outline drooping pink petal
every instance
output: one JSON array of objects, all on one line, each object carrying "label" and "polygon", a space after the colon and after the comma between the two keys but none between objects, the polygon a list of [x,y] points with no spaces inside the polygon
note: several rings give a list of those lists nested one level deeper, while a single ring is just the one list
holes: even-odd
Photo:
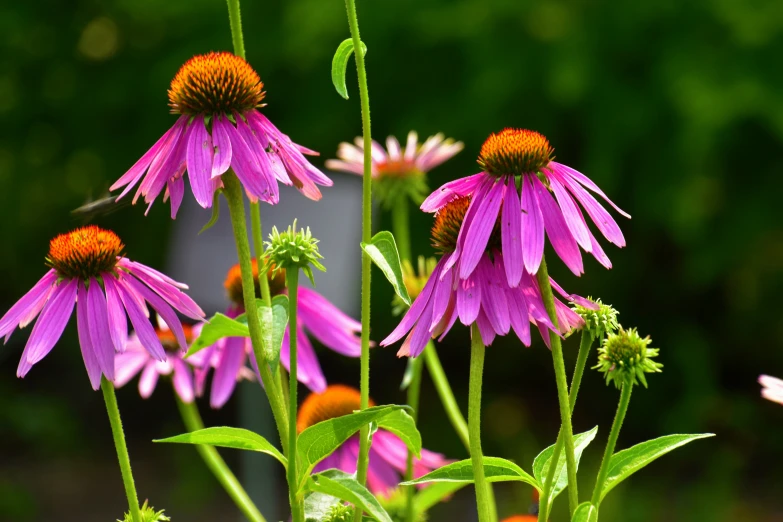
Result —
[{"label": "drooping pink petal", "polygon": [[489,192],[480,202],[474,218],[466,235],[459,267],[459,278],[466,279],[475,269],[487,247],[488,241],[497,222],[499,213],[506,187],[502,180],[498,179],[493,185]]},{"label": "drooping pink petal", "polygon": [[232,150],[231,141],[224,125],[231,125],[231,123],[225,121],[225,115],[218,115],[212,118],[212,139],[214,147],[216,148],[210,176],[212,178],[218,177],[227,171],[231,164],[232,156]]},{"label": "drooping pink petal", "polygon": [[267,173],[263,172],[259,166],[255,154],[235,127],[230,124],[223,126],[228,133],[232,147],[232,157],[231,166],[242,184],[250,200],[254,202],[259,199],[275,205],[279,199],[279,194],[277,184],[273,178],[269,178]]},{"label": "drooping pink petal", "polygon": [[160,375],[156,367],[155,361],[149,361],[144,368],[140,377],[138,387],[140,396],[145,399],[149,398],[153,393],[158,381]]},{"label": "drooping pink petal", "polygon": [[361,332],[361,323],[344,313],[327,299],[316,291],[309,288],[304,287],[299,289],[299,299],[298,301],[299,309],[305,313],[327,317],[333,322],[336,327],[356,332]]},{"label": "drooping pink petal", "polygon": [[123,304],[127,312],[137,336],[141,343],[154,359],[161,361],[166,361],[166,355],[161,343],[143,308],[139,304],[137,300],[133,295],[133,287],[128,285],[124,277],[115,281],[118,290]]},{"label": "drooping pink petal", "polygon": [[626,243],[620,227],[612,217],[594,197],[577,183],[566,176],[562,176],[562,181],[567,188],[582,205],[584,207],[591,219],[607,240],[620,247],[624,247]]},{"label": "drooping pink petal", "polygon": [[554,162],[550,162],[549,166],[557,171],[567,175],[571,177],[586,187],[598,194],[616,210],[620,214],[629,219],[632,217],[612,202],[600,188],[591,180],[588,177],[572,168],[565,165]]},{"label": "drooping pink petal", "polygon": [[[146,363],[151,360],[149,355],[134,336],[130,338],[134,339],[137,346],[115,356],[115,374],[114,385],[118,388],[123,386],[139,373]],[[129,339],[129,344],[133,342]]]},{"label": "drooping pink petal", "polygon": [[[176,170],[178,163],[182,158],[185,149],[180,146],[187,138],[189,128],[186,118],[181,125],[176,125],[174,130],[162,145],[150,164],[149,168],[133,199],[134,205],[142,194],[146,203],[151,203],[163,188],[172,171]],[[121,197],[128,189],[126,188]]]},{"label": "drooping pink petal", "polygon": [[398,485],[400,481],[400,474],[379,454],[377,449],[373,445],[370,449],[369,456],[369,462],[367,476],[367,484],[370,491],[376,494],[385,494]]},{"label": "drooping pink petal", "polygon": [[109,332],[114,346],[117,351],[121,353],[125,351],[128,336],[127,327],[127,317],[113,276],[107,274],[102,277],[106,294],[108,321]]},{"label": "drooping pink petal", "polygon": [[516,287],[519,283],[524,265],[522,242],[522,219],[519,195],[517,193],[515,181],[513,176],[508,176],[506,190],[503,202],[501,221],[501,239],[506,279],[510,287]]},{"label": "drooping pink petal", "polygon": [[173,366],[172,384],[176,392],[182,401],[186,403],[190,403],[194,401],[195,395],[192,377],[189,369],[185,363],[178,357],[173,357],[171,362]]},{"label": "drooping pink petal", "polygon": [[183,353],[187,351],[188,345],[181,322],[174,311],[171,308],[163,299],[136,280],[132,275],[129,275],[123,280],[136,292],[140,295],[152,306],[174,335]]},{"label": "drooping pink petal", "polygon": [[181,176],[183,172],[180,172],[178,176],[168,182],[168,189],[171,201],[170,205],[171,207],[170,211],[171,219],[175,219],[182,202],[184,195],[185,183]]},{"label": "drooping pink petal", "polygon": [[527,174],[522,176],[522,183],[521,206],[522,214],[521,219],[522,235],[522,244],[524,263],[527,272],[533,274],[537,273],[543,256],[544,246],[544,223],[542,215],[535,196],[532,181],[533,174]]},{"label": "drooping pink petal", "polygon": [[[297,362],[298,370],[297,372],[298,380],[313,392],[320,393],[326,389],[326,380],[317,358],[316,354],[310,341],[303,329],[299,325],[297,339]],[[281,350],[281,355],[280,362],[287,370],[290,369],[290,328],[287,328],[284,334]]]},{"label": "drooping pink petal", "polygon": [[187,286],[172,280],[166,276],[145,265],[133,262],[124,262],[121,259],[120,264],[134,276],[162,298],[177,311],[195,320],[200,320],[204,318],[204,313],[191,297],[178,289]]},{"label": "drooping pink petal", "polygon": [[419,320],[412,330],[409,340],[409,346],[408,351],[410,357],[417,357],[424,349],[432,336],[432,333],[430,329],[432,314],[432,300],[429,300]]},{"label": "drooping pink petal", "polygon": [[576,204],[568,192],[562,185],[556,175],[550,175],[549,178],[550,187],[553,191],[567,226],[577,243],[587,252],[591,252],[591,243],[589,239],[589,231],[581,216]]},{"label": "drooping pink petal", "polygon": [[523,292],[518,288],[507,289],[507,300],[509,307],[509,314],[511,326],[519,339],[525,346],[529,347],[531,343],[531,338],[529,316],[527,305]]},{"label": "drooping pink petal", "polygon": [[[339,324],[330,321],[330,316],[326,315],[315,314],[300,305],[300,324],[306,328],[316,339],[327,347],[338,353],[350,357],[359,357],[361,354],[361,339],[351,330],[341,328]],[[303,304],[304,298],[299,302]]]},{"label": "drooping pink petal", "polygon": [[482,296],[481,294],[482,288],[478,281],[478,277],[474,275],[467,279],[463,280],[457,280],[457,296],[456,300],[458,315],[461,323],[468,326],[475,322],[479,314]]},{"label": "drooping pink petal", "polygon": [[190,126],[187,141],[187,168],[192,192],[196,200],[202,208],[211,208],[213,196],[211,177],[213,165],[213,156],[214,150],[211,137],[206,128],[203,116],[197,116]]},{"label": "drooping pink petal", "polygon": [[85,297],[82,290],[79,291],[79,307],[87,306],[87,317],[91,344],[101,370],[108,380],[114,381],[114,365],[115,349],[109,329],[109,323],[106,298],[99,284],[95,278],[91,278]]},{"label": "drooping pink petal", "polygon": [[453,300],[453,281],[454,275],[453,271],[449,271],[447,274],[437,280],[432,299],[433,301],[433,312],[431,321],[430,330],[433,330],[437,324],[441,322],[449,307]]},{"label": "drooping pink petal", "polygon": [[79,301],[76,312],[77,318],[77,329],[80,348],[85,365],[92,388],[97,391],[100,387],[102,371],[101,366],[93,346],[89,322],[88,300],[86,290],[83,283],[79,280],[78,285],[78,291]]},{"label": "drooping pink petal", "polygon": [[535,196],[544,219],[544,224],[547,235],[556,253],[571,271],[578,276],[584,272],[580,250],[565,222],[563,215],[552,196],[537,177],[532,178],[535,192]]},{"label": "drooping pink petal", "polygon": [[393,332],[379,343],[382,346],[387,346],[401,339],[419,321],[433,292],[433,288],[442,268],[442,264],[446,258],[444,257],[437,264],[432,274],[419,295],[413,302],[411,306]]},{"label": "drooping pink petal", "polygon": [[[483,310],[481,310],[477,318],[476,323],[478,327],[480,334],[481,339],[484,345],[487,346],[491,345],[494,340],[496,333],[489,320]],[[471,336],[473,333],[471,331]]]},{"label": "drooping pink petal", "polygon": [[481,203],[485,198],[494,184],[496,178],[485,175],[476,188],[472,196],[459,231],[455,249],[444,266],[444,270],[449,270],[460,262],[462,254],[465,248],[465,241]]},{"label": "drooping pink petal", "polygon": [[486,253],[482,258],[476,270],[477,279],[481,287],[481,304],[483,313],[485,314],[496,334],[501,335],[507,334],[510,328],[510,322],[508,305],[505,292],[505,280],[497,277],[495,268]]},{"label": "drooping pink petal", "polygon": [[228,400],[235,389],[240,368],[242,367],[246,359],[245,343],[245,339],[241,337],[230,337],[225,339],[225,342],[221,351],[221,356],[213,377],[210,399],[210,404],[212,408],[221,408]]},{"label": "drooping pink petal", "polygon": [[437,189],[425,199],[420,208],[423,212],[435,212],[457,197],[463,197],[472,194],[479,184],[487,175],[482,172],[467,177],[458,179],[447,183]]},{"label": "drooping pink petal", "polygon": [[76,298],[77,286],[77,280],[63,281],[52,293],[49,299],[44,306],[31,334],[25,349],[27,353],[27,362],[31,365],[35,364],[48,354],[59,339],[65,327],[72,312]]},{"label": "drooping pink petal", "polygon": [[57,280],[57,275],[54,269],[50,269],[27,293],[8,310],[0,320],[0,337],[5,337],[6,343],[11,334],[18,325],[22,328],[36,317],[45,304],[52,290],[53,285]]}]

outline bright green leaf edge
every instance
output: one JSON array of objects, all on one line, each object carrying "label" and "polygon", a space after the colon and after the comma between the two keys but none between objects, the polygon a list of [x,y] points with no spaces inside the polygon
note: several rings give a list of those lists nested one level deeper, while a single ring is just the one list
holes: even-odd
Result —
[{"label": "bright green leaf edge", "polygon": [[[349,38],[343,41],[338,47],[333,57],[331,73],[332,78],[332,82],[339,95],[345,99],[349,99],[347,89],[345,76],[348,62],[354,51],[353,40]],[[365,44],[361,41],[362,49],[362,54],[366,56],[367,48]]]},{"label": "bright green leaf edge", "polygon": [[287,460],[285,456],[263,437],[249,430],[231,427],[211,427],[163,439],[152,440],[157,443],[173,443],[200,444],[260,452],[270,455],[278,460],[283,466],[287,468]]},{"label": "bright green leaf edge", "polygon": [[391,284],[396,294],[410,307],[411,299],[404,284],[402,273],[400,258],[394,237],[390,231],[382,231],[375,234],[369,243],[361,242],[361,248],[365,251]]},{"label": "bright green leaf edge", "polygon": [[[516,481],[527,483],[540,490],[542,487],[538,480],[526,472],[516,464],[508,460],[496,457],[483,457],[485,476],[488,482]],[[432,482],[474,483],[472,464],[470,458],[443,466],[417,479],[401,483],[401,485],[414,485]]]}]

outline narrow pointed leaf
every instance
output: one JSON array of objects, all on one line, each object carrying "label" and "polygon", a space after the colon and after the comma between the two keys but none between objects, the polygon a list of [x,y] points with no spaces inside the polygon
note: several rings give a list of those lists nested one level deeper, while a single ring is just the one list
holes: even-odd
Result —
[{"label": "narrow pointed leaf", "polygon": [[601,500],[610,491],[621,482],[640,469],[667,453],[692,441],[715,436],[708,432],[707,434],[675,434],[661,437],[641,443],[616,453],[610,458],[608,475],[601,493]]},{"label": "narrow pointed leaf", "polygon": [[212,214],[210,219],[201,229],[198,233],[199,235],[212,227],[218,221],[219,217],[219,196],[223,189],[219,189],[215,191],[213,196],[212,209]]},{"label": "narrow pointed leaf", "polygon": [[[497,457],[483,457],[485,475],[488,482],[514,481],[525,482],[541,490],[541,486],[538,481],[513,462]],[[447,482],[472,483],[474,479],[472,464],[470,458],[443,466],[417,479],[401,483],[401,485],[412,485],[433,482]]]},{"label": "narrow pointed leaf", "polygon": [[378,522],[392,522],[392,520],[372,493],[357,481],[354,475],[335,469],[331,469],[312,476],[307,484],[308,490],[330,495],[351,503],[358,509],[360,509]]},{"label": "narrow pointed leaf", "polygon": [[278,295],[273,298],[271,308],[266,306],[263,302],[259,300],[258,313],[263,329],[263,350],[265,359],[274,374],[276,372],[279,363],[281,347],[284,334],[288,321],[288,297],[285,295]]},{"label": "narrow pointed leaf", "polygon": [[361,243],[362,249],[369,255],[372,260],[381,270],[393,287],[396,294],[410,307],[411,301],[403,281],[401,265],[396,243],[392,234],[388,231],[381,231],[374,236],[369,243]]},{"label": "narrow pointed leaf", "polygon": [[213,344],[221,338],[238,336],[243,337],[249,337],[249,330],[246,322],[241,322],[240,318],[232,319],[220,313],[216,313],[203,327],[198,338],[195,339],[188,350],[186,357],[192,355],[205,348]]},{"label": "narrow pointed leaf", "polygon": [[158,443],[175,443],[200,444],[253,451],[265,453],[274,457],[287,468],[287,459],[274,446],[261,436],[249,430],[230,427],[211,427],[176,436],[152,441]]},{"label": "narrow pointed leaf", "polygon": [[[567,487],[568,481],[565,454],[563,450],[558,460],[552,493],[549,498],[550,505],[559,494]],[[554,449],[554,445],[548,447],[535,458],[533,465],[533,469],[534,475],[542,486],[545,482]],[[597,434],[598,426],[587,432],[579,434],[574,437],[575,461],[578,469],[579,462],[583,451],[590,444]]]},{"label": "narrow pointed leaf", "polygon": [[596,522],[598,515],[598,510],[595,505],[594,505],[589,502],[585,502],[580,504],[574,512],[571,522]]},{"label": "narrow pointed leaf", "polygon": [[[337,50],[334,55],[332,65],[331,75],[334,86],[338,93],[345,99],[349,98],[347,90],[345,76],[348,62],[354,51],[353,39],[346,39],[339,45]],[[367,50],[366,46],[362,41],[362,55],[366,55]]]},{"label": "narrow pointed leaf", "polygon": [[421,458],[422,442],[420,433],[417,428],[414,419],[403,409],[392,412],[376,421],[378,428],[382,428],[395,434],[404,442],[408,449],[414,453],[416,457]]}]

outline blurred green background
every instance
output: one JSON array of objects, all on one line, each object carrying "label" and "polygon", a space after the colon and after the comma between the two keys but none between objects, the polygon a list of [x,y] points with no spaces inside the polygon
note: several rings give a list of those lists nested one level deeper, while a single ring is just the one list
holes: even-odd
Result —
[{"label": "blurred green background", "polygon": [[[590,259],[580,280],[558,265],[550,269],[569,290],[600,297],[620,309],[622,322],[652,336],[666,368],[634,395],[619,447],[675,432],[716,432],[717,438],[697,442],[650,466],[607,498],[604,519],[622,521],[783,521],[783,407],[761,400],[756,379],[760,372],[782,376],[783,213],[779,199],[783,193],[783,2],[776,0],[650,1],[633,2],[536,0],[360,0],[358,8],[367,55],[374,136],[445,133],[464,142],[466,150],[431,175],[431,186],[478,171],[474,158],[486,135],[508,125],[535,129],[549,136],[559,160],[590,175],[634,219],[621,222],[629,247],[606,247],[615,269],[607,271]],[[179,66],[193,54],[232,48],[225,4],[217,0],[41,1],[0,5],[0,274],[0,310],[5,310],[40,277],[49,238],[75,225],[67,211],[104,192],[175,120],[167,111],[166,88]],[[59,347],[22,382],[13,376],[27,333],[18,333],[0,352],[0,519],[19,521],[108,521],[119,517],[124,500],[101,398],[89,388],[71,329]],[[343,3],[336,0],[243,1],[247,55],[267,86],[267,115],[298,142],[322,152],[318,165],[361,131],[355,73],[348,71],[349,102],[338,97],[329,81],[332,53],[348,33]],[[484,453],[514,459],[529,469],[532,458],[555,438],[559,418],[549,353],[538,339],[529,350],[511,338],[494,343],[487,356],[484,420]],[[153,446],[150,439],[181,430],[172,399],[163,386],[149,401],[141,401],[131,387],[119,393],[142,498],[167,509],[176,521],[235,520],[232,507],[191,449]],[[162,267],[169,221],[167,206],[158,204],[145,219],[139,206],[98,221],[117,230],[137,260]],[[590,488],[619,394],[593,371],[586,375],[574,421],[577,432],[600,425],[599,438],[583,457],[584,492]],[[426,446],[460,459],[466,453],[450,430],[429,379],[424,380],[421,428]],[[403,402],[398,388],[404,366],[391,349],[374,350],[372,393],[377,402]],[[438,349],[460,402],[466,405],[468,368],[467,331],[457,328]],[[388,313],[391,290],[376,276],[373,339],[381,339],[394,325]],[[501,516],[527,512],[530,492],[526,486],[498,485]],[[357,383],[359,364],[324,353],[322,360],[329,381]],[[468,520],[472,493],[466,490],[432,513],[432,520]],[[429,215],[415,213],[415,254],[428,254]],[[205,412],[209,424],[235,424],[237,407],[233,402],[220,412]],[[567,363],[573,364],[577,340],[566,343]],[[565,520],[561,504],[552,519]]]}]

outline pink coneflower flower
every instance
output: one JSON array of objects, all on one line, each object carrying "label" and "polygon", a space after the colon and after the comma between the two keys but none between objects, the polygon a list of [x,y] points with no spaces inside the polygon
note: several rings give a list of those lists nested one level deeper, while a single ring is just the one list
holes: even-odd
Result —
[{"label": "pink coneflower flower", "polygon": [[[349,317],[314,290],[300,286],[298,297],[298,335],[297,339],[298,355],[298,380],[312,391],[320,392],[326,389],[327,384],[314,349],[307,335],[309,333],[322,344],[336,352],[349,357],[359,357],[361,353],[360,333],[361,323]],[[247,360],[256,370],[256,363],[250,338],[224,338],[214,348],[216,353],[211,360],[215,371],[212,383],[210,401],[213,408],[222,407],[231,396],[238,380],[246,375],[244,368]],[[244,313],[241,273],[238,263],[229,270],[224,285],[232,303],[226,313],[230,318]],[[273,276],[271,268],[267,274],[271,296],[285,293],[285,270],[278,270]],[[280,361],[287,370],[290,364],[289,341],[290,330],[286,329],[282,343]],[[253,272],[256,283],[256,295],[261,296],[258,282],[259,272],[257,262],[253,259]]]},{"label": "pink coneflower flower", "polygon": [[771,401],[783,404],[783,380],[767,375],[759,376],[758,381],[762,386],[761,396]]},{"label": "pink coneflower flower", "polygon": [[244,59],[227,52],[196,55],[185,63],[172,81],[168,94],[172,113],[181,115],[176,122],[131,169],[112,185],[111,190],[126,186],[117,199],[124,196],[143,178],[132,202],[141,197],[150,206],[165,188],[164,200],[171,198],[171,217],[175,218],[184,194],[184,174],[187,169],[192,192],[197,202],[204,208],[211,207],[214,193],[221,184],[220,176],[232,167],[252,202],[260,200],[276,204],[279,198],[278,181],[288,185],[292,184],[310,199],[318,200],[322,196],[316,185],[331,186],[333,182],[307,161],[303,154],[314,155],[318,154],[293,142],[288,136],[282,133],[258,110],[265,95],[260,77]]},{"label": "pink coneflower flower", "polygon": [[148,303],[168,325],[183,350],[187,348],[186,336],[174,310],[194,319],[202,319],[204,314],[197,304],[182,291],[186,286],[149,267],[132,261],[123,256],[124,245],[113,232],[91,225],[56,237],[51,242],[46,262],[51,268],[37,284],[0,319],[0,336],[8,340],[17,325],[22,329],[40,314],[24,350],[17,372],[17,377],[24,377],[34,365],[48,354],[60,337],[77,302],[77,325],[82,354],[92,386],[97,390],[103,374],[110,381],[115,379],[114,352],[125,350],[127,339],[127,314],[144,348],[157,360],[166,360],[166,353],[149,320]]},{"label": "pink coneflower flower", "polygon": [[[501,232],[500,248],[506,261],[505,268],[508,284],[514,288],[520,282],[524,266],[529,274],[537,273],[543,255],[545,231],[555,251],[574,274],[583,274],[583,264],[579,247],[591,254],[605,267],[610,268],[611,263],[587,225],[580,205],[607,240],[622,248],[625,244],[624,236],[614,219],[586,189],[595,192],[626,218],[630,216],[617,207],[588,177],[567,166],[553,161],[555,151],[544,136],[534,131],[508,128],[489,137],[483,145],[478,160],[483,172],[447,183],[430,195],[421,206],[423,211],[435,212],[457,196],[473,196],[457,248],[448,266],[458,265],[459,279],[466,279],[477,267],[491,235],[499,220]],[[519,188],[515,177],[520,176]]]},{"label": "pink coneflower flower", "polygon": [[[387,346],[408,335],[397,355],[415,357],[419,355],[430,338],[445,336],[458,318],[466,326],[477,323],[484,344],[489,346],[497,335],[506,335],[512,329],[526,347],[531,343],[530,322],[538,327],[545,342],[549,343],[549,330],[563,334],[584,324],[582,318],[556,298],[555,303],[560,328],[556,328],[548,317],[537,280],[524,270],[516,287],[510,287],[506,280],[506,261],[498,249],[502,240],[496,224],[475,270],[464,279],[459,279],[456,269],[452,269],[450,261],[457,252],[458,240],[471,206],[470,197],[457,197],[441,208],[436,215],[432,231],[432,244],[442,255],[427,282],[395,330],[379,344]],[[587,300],[567,293],[550,278],[556,292],[565,298],[591,308],[597,306]]]},{"label": "pink coneflower flower", "polygon": [[[373,442],[370,450],[367,480],[368,489],[375,494],[387,494],[398,485],[406,469],[408,450],[405,444],[396,435],[381,428],[373,436]],[[360,392],[354,388],[342,385],[330,385],[321,393],[311,393],[300,406],[297,417],[297,431],[300,433],[310,426],[330,419],[349,414],[360,409]],[[348,473],[355,473],[359,449],[359,437],[355,434],[330,455],[316,465],[314,473],[330,469],[338,469]],[[421,459],[414,458],[414,479],[419,477],[450,462],[442,455],[422,448]]]}]

